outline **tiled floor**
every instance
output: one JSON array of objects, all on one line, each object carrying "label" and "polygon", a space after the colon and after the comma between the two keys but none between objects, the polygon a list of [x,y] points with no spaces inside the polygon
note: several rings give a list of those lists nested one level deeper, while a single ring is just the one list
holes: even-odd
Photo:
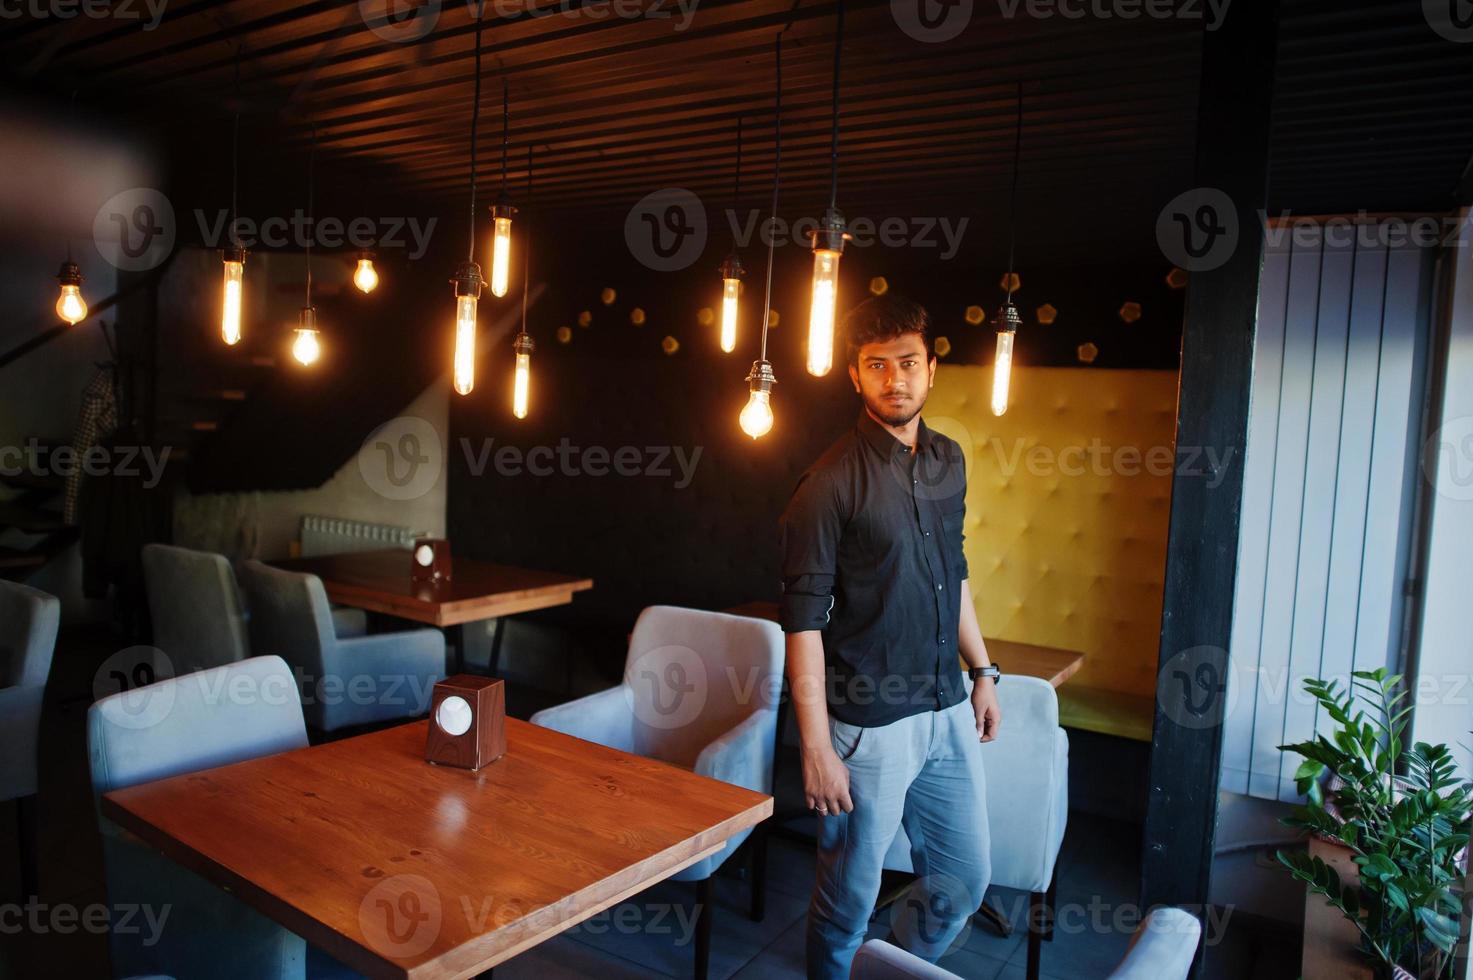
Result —
[{"label": "tiled floor", "polygon": [[[72,634],[59,643],[43,725],[41,821],[41,896],[47,909],[84,907],[105,901],[100,853],[87,773],[84,722],[94,670],[115,647],[109,637]],[[1061,915],[1052,941],[1043,945],[1042,975],[1058,980],[1104,977],[1125,952],[1133,923],[1126,915],[1136,898],[1140,836],[1137,825],[1076,814],[1071,820],[1060,861],[1058,900]],[[688,909],[695,893],[692,884],[665,882],[496,968],[498,980],[589,978],[689,977],[694,946]],[[716,980],[803,977],[805,908],[813,877],[813,844],[787,837],[773,837],[769,855],[769,888],[765,921],[756,924],[747,917],[749,886],[733,869],[716,881],[711,974]],[[107,976],[106,937],[78,930],[11,928],[17,916],[0,916],[0,978],[98,978]],[[994,887],[988,898],[1016,924],[1012,937],[1002,938],[989,926],[974,923],[941,965],[970,980],[1023,980],[1026,951],[1022,922],[1026,895]],[[1298,941],[1235,919],[1228,931],[1209,947],[1204,974],[1211,978],[1291,978],[1297,975]],[[20,896],[14,807],[0,807],[0,903]],[[309,978],[343,980],[355,975],[316,951],[309,956]],[[511,711],[524,716],[542,701],[532,689],[512,689]],[[871,935],[884,936],[890,930],[887,911],[872,920]],[[780,805],[793,792],[790,781],[778,789]]]}]

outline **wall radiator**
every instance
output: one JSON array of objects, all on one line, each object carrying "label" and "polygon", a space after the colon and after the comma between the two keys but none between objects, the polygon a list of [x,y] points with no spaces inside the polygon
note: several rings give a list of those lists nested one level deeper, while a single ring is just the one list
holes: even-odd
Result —
[{"label": "wall radiator", "polygon": [[405,527],[316,515],[305,515],[301,518],[300,539],[300,554],[305,557],[398,548],[409,550],[420,533]]}]

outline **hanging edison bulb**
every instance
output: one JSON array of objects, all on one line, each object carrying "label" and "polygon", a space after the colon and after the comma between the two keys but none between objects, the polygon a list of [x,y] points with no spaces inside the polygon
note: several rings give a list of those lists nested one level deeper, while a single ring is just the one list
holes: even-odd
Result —
[{"label": "hanging edison bulb", "polygon": [[720,274],[723,281],[723,294],[720,327],[720,345],[723,352],[730,353],[735,349],[736,344],[738,320],[738,302],[744,270],[738,256],[733,252],[723,262],[720,268]]},{"label": "hanging edison bulb", "polygon": [[374,265],[374,253],[370,251],[363,251],[358,254],[353,280],[355,287],[365,294],[371,293],[379,283],[379,277]]},{"label": "hanging edison bulb", "polygon": [[530,369],[530,357],[536,346],[526,331],[521,331],[514,340],[515,367],[513,393],[513,413],[516,418],[523,419],[527,417],[529,409]]},{"label": "hanging edison bulb", "polygon": [[492,206],[491,210],[494,226],[492,246],[492,262],[489,284],[492,294],[499,298],[506,296],[508,291],[511,244],[512,219],[517,209],[502,199]]},{"label": "hanging edison bulb", "polygon": [[241,338],[241,326],[244,250],[239,246],[231,246],[224,249],[222,254],[223,266],[221,333],[223,341],[228,345],[237,344]]},{"label": "hanging edison bulb", "polygon": [[997,331],[996,352],[993,369],[993,381],[991,397],[991,410],[995,416],[1001,416],[1007,411],[1014,343],[1017,329],[1021,322],[1019,311],[1009,300],[999,311],[993,323]]},{"label": "hanging edison bulb", "polygon": [[309,306],[301,309],[292,350],[293,357],[304,366],[310,366],[318,360],[321,352],[321,346],[315,316],[315,308]]},{"label": "hanging edison bulb", "polygon": [[807,350],[807,371],[814,376],[825,376],[832,367],[835,329],[839,263],[845,241],[850,237],[844,230],[844,219],[836,209],[830,208],[826,213],[821,227],[813,233],[814,260],[810,319]]},{"label": "hanging edison bulb", "polygon": [[477,331],[477,310],[479,297],[483,282],[479,265],[474,262],[466,262],[459,267],[451,281],[454,286],[456,301],[455,329],[453,365],[453,385],[456,392],[462,395],[468,395],[474,388],[475,350]]},{"label": "hanging edison bulb", "polygon": [[771,387],[777,382],[770,362],[760,359],[754,362],[747,378],[750,391],[749,400],[740,413],[739,424],[743,431],[754,440],[766,434],[771,430],[774,419],[770,398]]},{"label": "hanging edison bulb", "polygon": [[74,325],[85,319],[88,313],[88,306],[80,291],[80,286],[84,280],[78,265],[69,260],[62,263],[56,278],[60,286],[60,291],[55,307],[55,312],[59,318],[70,325]]}]

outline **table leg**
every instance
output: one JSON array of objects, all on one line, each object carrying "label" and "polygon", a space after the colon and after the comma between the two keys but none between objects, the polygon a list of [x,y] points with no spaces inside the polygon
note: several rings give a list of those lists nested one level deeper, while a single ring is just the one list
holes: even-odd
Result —
[{"label": "table leg", "polygon": [[502,616],[493,620],[494,630],[488,664],[488,675],[494,677],[498,676],[500,654],[506,626],[506,617]]},{"label": "table leg", "polygon": [[441,627],[447,646],[453,647],[454,653],[451,669],[452,674],[459,674],[466,673],[466,666],[465,655],[469,623],[449,626]]}]

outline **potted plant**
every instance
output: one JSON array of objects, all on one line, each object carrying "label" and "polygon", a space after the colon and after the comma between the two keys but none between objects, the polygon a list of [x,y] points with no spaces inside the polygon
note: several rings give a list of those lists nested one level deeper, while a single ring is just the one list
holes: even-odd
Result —
[{"label": "potted plant", "polygon": [[1296,786],[1307,802],[1282,822],[1347,847],[1359,872],[1359,882],[1344,882],[1324,860],[1302,850],[1278,850],[1277,860],[1357,927],[1361,948],[1383,977],[1408,976],[1423,980],[1441,980],[1452,976],[1453,950],[1458,939],[1461,896],[1473,784],[1459,778],[1448,746],[1418,743],[1406,748],[1402,740],[1411,708],[1399,706],[1406,693],[1398,689],[1402,678],[1383,669],[1353,672],[1349,692],[1336,681],[1307,680],[1304,687],[1335,725],[1332,731],[1305,742],[1278,747],[1305,758],[1295,773]]}]

